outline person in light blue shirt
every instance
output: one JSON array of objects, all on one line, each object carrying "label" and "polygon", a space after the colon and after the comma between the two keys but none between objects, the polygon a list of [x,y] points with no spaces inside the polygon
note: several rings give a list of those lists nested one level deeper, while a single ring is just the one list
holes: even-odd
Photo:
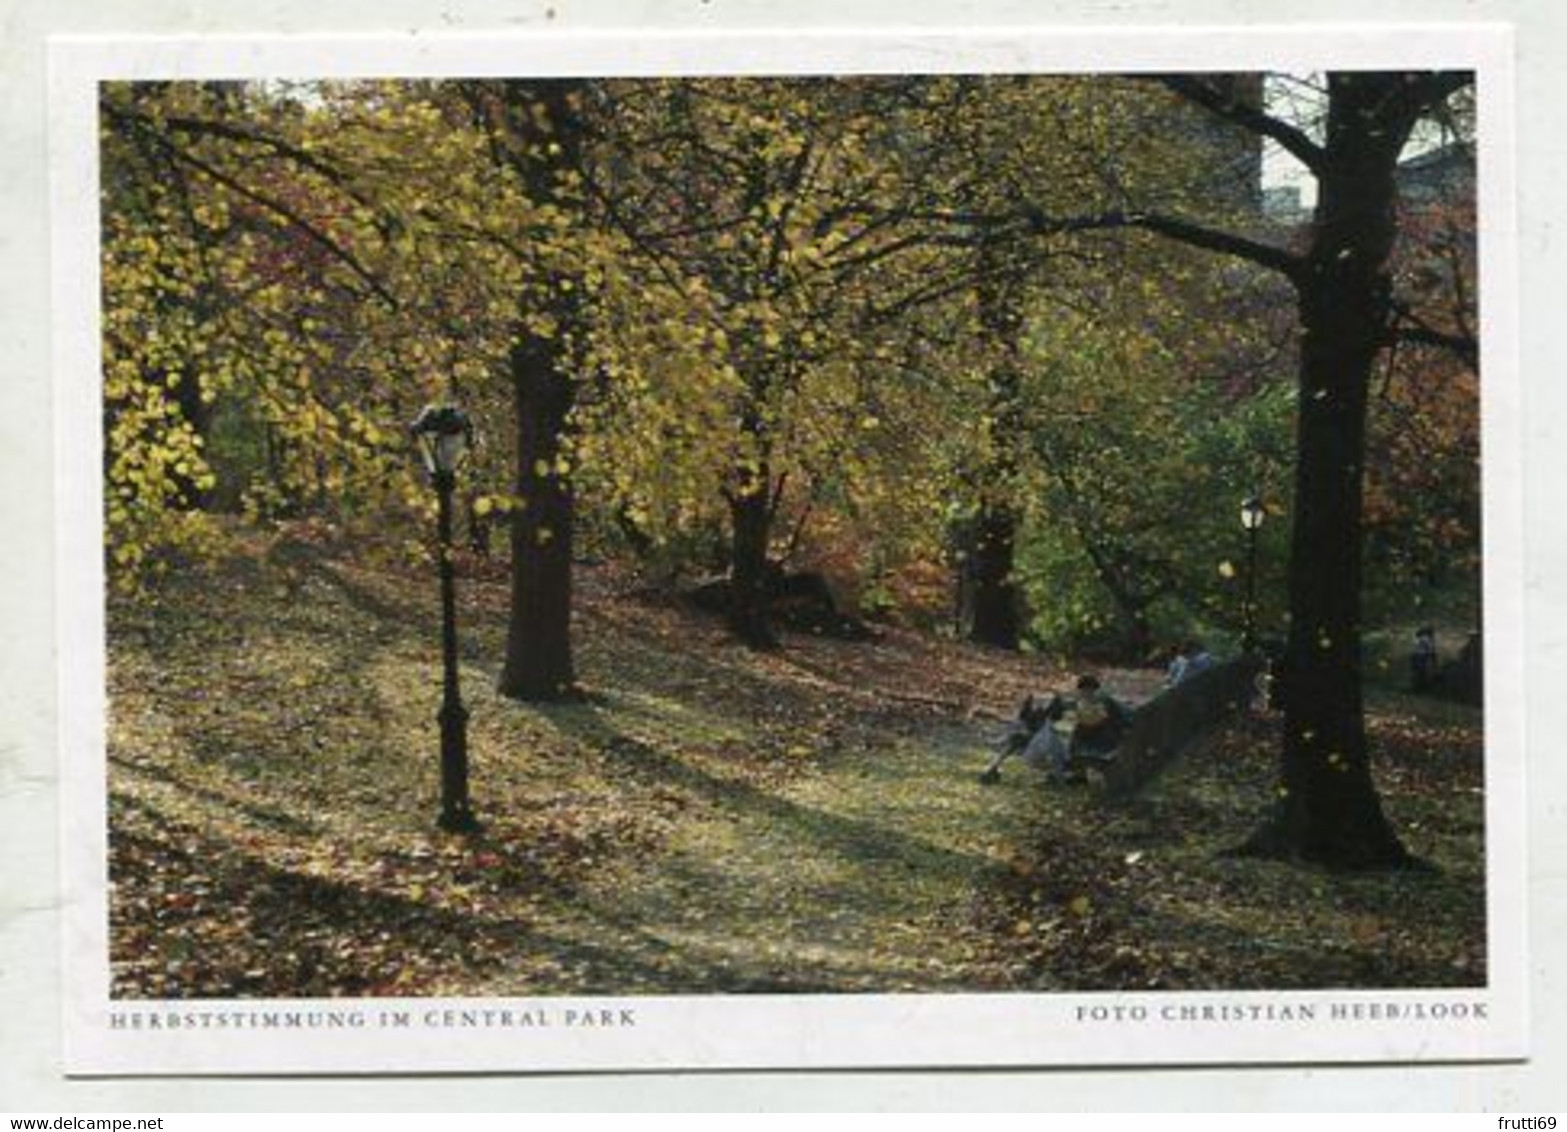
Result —
[{"label": "person in light blue shirt", "polygon": [[1215,660],[1199,640],[1189,639],[1183,643],[1167,671],[1166,686],[1173,687],[1214,666]]}]

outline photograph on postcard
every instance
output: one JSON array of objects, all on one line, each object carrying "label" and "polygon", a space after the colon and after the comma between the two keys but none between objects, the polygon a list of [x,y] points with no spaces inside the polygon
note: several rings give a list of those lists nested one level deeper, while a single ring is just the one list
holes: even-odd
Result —
[{"label": "photograph on postcard", "polygon": [[473,1027],[636,1027],[638,1003],[696,999],[1062,1002],[1077,1024],[1155,1017],[1174,1027],[1327,1023],[1330,1010],[1418,1027],[1487,1020],[1489,749],[1485,700],[1479,154],[1475,67],[1215,68],[496,75],[99,76],[94,84],[103,650],[106,1006],[118,1029],[265,1029],[257,1002],[311,1027],[460,1027],[475,1002],[512,1005]]}]

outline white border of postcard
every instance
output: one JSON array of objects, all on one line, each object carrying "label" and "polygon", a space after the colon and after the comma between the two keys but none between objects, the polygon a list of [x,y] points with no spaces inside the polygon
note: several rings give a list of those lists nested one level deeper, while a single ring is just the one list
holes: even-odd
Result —
[{"label": "white border of postcard", "polygon": [[[50,45],[55,410],[59,488],[62,836],[66,1068],[72,1074],[445,1072],[794,1067],[999,1066],[1459,1061],[1521,1059],[1527,1050],[1522,610],[1522,443],[1517,343],[1512,38],[1504,25],[1291,28],[1047,29],[724,32],[612,31],[502,35],[55,38]],[[97,82],[109,79],[636,75],[1320,70],[1326,69],[1473,69],[1477,74],[1484,382],[1482,432],[1485,509],[1487,987],[1471,990],[628,997],[623,999],[118,1001],[109,996],[98,280]]]}]

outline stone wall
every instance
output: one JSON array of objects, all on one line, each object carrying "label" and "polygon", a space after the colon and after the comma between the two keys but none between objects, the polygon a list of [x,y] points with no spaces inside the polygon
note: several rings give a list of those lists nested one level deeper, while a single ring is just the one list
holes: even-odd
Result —
[{"label": "stone wall", "polygon": [[1257,696],[1256,683],[1260,667],[1259,659],[1248,657],[1220,663],[1170,689],[1164,690],[1135,709],[1126,736],[1118,747],[1115,759],[1105,766],[1106,791],[1113,797],[1129,797],[1139,790],[1197,740],[1233,712],[1246,709]]}]

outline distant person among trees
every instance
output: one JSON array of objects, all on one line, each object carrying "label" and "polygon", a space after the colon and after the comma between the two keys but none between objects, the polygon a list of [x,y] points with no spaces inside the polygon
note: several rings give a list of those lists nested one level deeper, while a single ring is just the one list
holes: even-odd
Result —
[{"label": "distant person among trees", "polygon": [[1198,639],[1188,639],[1180,646],[1174,659],[1169,666],[1165,682],[1167,687],[1173,687],[1214,666],[1215,660]]},{"label": "distant person among trees", "polygon": [[1439,676],[1439,655],[1434,630],[1429,626],[1422,626],[1416,631],[1410,657],[1411,691],[1417,694],[1429,694],[1438,690]]},{"label": "distant person among trees", "polygon": [[1462,702],[1478,705],[1483,702],[1484,690],[1482,655],[1482,635],[1478,632],[1470,632],[1453,662],[1440,667],[1436,683],[1441,692]]}]

